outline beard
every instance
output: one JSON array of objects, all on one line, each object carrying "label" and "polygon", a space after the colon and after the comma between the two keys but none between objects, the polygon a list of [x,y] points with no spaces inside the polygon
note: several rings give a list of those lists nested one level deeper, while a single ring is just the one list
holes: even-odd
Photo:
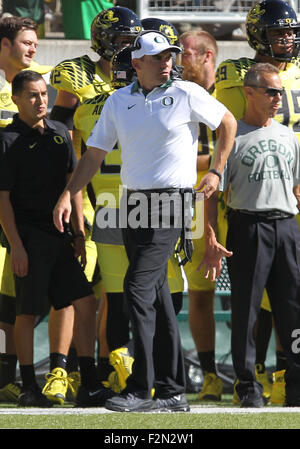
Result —
[{"label": "beard", "polygon": [[182,78],[185,80],[197,83],[198,84],[203,87],[205,87],[204,72],[203,66],[200,61],[195,64],[186,63],[183,67]]}]

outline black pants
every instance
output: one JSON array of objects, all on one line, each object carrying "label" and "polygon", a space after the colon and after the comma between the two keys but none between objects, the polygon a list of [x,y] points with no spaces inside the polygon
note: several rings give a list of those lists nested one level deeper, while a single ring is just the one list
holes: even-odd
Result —
[{"label": "black pants", "polygon": [[155,396],[165,398],[185,392],[185,379],[184,360],[179,330],[175,312],[168,284],[168,260],[173,251],[180,234],[180,229],[148,228],[142,228],[132,229],[128,226],[124,231],[124,242],[129,261],[129,265],[124,282],[124,293],[127,310],[131,321],[134,346],[135,359],[133,364],[132,373],[127,380],[127,390],[136,393],[145,398],[150,397],[152,388],[155,387]]},{"label": "black pants", "polygon": [[285,374],[287,403],[296,400],[300,402],[300,353],[292,346],[295,341],[293,331],[300,328],[300,233],[298,225],[294,218],[280,219],[268,221],[259,219],[254,216],[232,211],[229,216],[227,240],[227,248],[233,252],[233,256],[227,259],[229,273],[231,285],[232,323],[232,355],[234,368],[241,385],[236,389],[240,396],[247,390],[251,389],[261,392],[262,388],[255,378],[255,339],[253,334],[254,326],[258,316],[264,287],[266,287],[269,297],[276,327],[281,344],[288,359],[290,367]]}]

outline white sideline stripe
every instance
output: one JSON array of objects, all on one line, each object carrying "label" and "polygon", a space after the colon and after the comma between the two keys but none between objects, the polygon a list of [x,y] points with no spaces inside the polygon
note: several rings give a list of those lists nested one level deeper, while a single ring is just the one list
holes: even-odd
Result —
[{"label": "white sideline stripe", "polygon": [[[51,408],[47,409],[43,408],[0,408],[0,415],[19,415],[23,414],[30,415],[82,415],[101,414],[116,413],[102,407],[96,408]],[[300,407],[271,407],[255,408],[213,407],[215,406],[209,407],[205,406],[201,407],[191,405],[191,414],[223,414],[225,413],[233,415],[238,414],[248,414],[271,413],[300,413]],[[156,412],[147,412],[146,415],[158,413]]]}]

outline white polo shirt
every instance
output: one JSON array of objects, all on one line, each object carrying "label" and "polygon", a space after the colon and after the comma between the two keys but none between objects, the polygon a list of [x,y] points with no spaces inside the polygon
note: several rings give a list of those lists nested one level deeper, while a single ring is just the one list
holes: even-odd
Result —
[{"label": "white polo shirt", "polygon": [[196,181],[196,168],[199,128],[199,121],[203,123],[213,130],[217,128],[227,110],[223,105],[207,93],[203,88],[192,82],[178,80],[170,81],[154,89],[145,96],[138,84],[134,83],[115,92],[108,98],[102,110],[101,115],[92,132],[87,142],[87,146],[96,147],[108,152],[112,151],[117,141],[120,142],[122,163],[121,170],[121,182],[129,189],[135,190],[142,189],[192,187]]}]

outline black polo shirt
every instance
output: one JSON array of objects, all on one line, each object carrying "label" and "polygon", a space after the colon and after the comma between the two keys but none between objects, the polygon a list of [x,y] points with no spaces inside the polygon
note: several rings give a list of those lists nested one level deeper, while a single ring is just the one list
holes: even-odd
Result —
[{"label": "black polo shirt", "polygon": [[10,191],[10,198],[14,211],[17,225],[30,224],[46,230],[55,231],[52,213],[58,199],[65,187],[67,174],[73,172],[77,161],[68,129],[60,122],[44,119],[45,127],[44,133],[29,126],[19,118],[16,113],[12,123],[0,131],[0,190]]}]

